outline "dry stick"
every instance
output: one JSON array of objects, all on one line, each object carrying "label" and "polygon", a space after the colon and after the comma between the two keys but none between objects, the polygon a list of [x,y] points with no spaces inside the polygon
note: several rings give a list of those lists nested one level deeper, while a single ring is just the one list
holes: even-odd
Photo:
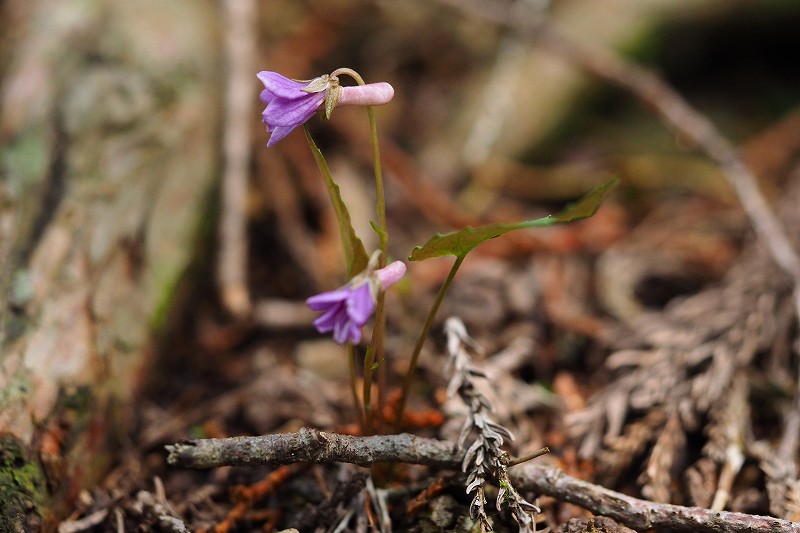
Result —
[{"label": "dry stick", "polygon": [[252,103],[254,99],[254,83],[252,62],[256,47],[255,24],[256,0],[227,0],[223,3],[226,17],[226,62],[228,69],[225,97],[224,138],[223,144],[224,160],[221,219],[219,227],[220,249],[217,270],[217,281],[222,301],[227,310],[239,316],[249,313],[251,306],[246,274],[247,248],[245,210],[248,170],[250,160]]},{"label": "dry stick", "polygon": [[[325,463],[344,462],[366,466],[380,462],[423,464],[439,468],[460,469],[464,454],[449,442],[419,437],[408,434],[359,437],[335,434],[304,428],[297,433],[184,441],[167,447],[169,465],[186,468],[209,468],[222,466],[281,465],[303,462]],[[800,533],[800,524],[776,518],[650,502],[632,497],[568,476],[557,468],[528,463],[513,468],[512,480],[520,489],[538,493],[581,506],[594,514],[606,516],[637,530],[664,528],[673,531],[688,531],[716,533],[737,533],[767,531],[775,533]]]},{"label": "dry stick", "polygon": [[637,531],[663,528],[670,531],[705,532],[713,533],[774,532],[800,532],[800,524],[776,518],[735,512],[720,511],[653,502],[635,498],[568,476],[556,468],[527,463],[512,473],[512,479],[520,488],[537,492],[574,504],[589,510],[594,514],[609,517]]},{"label": "dry stick", "polygon": [[211,468],[221,466],[280,465],[302,462],[322,463],[341,462],[367,466],[377,463],[407,463],[437,466],[459,466],[454,444],[407,434],[358,437],[325,432],[314,429],[303,428],[296,433],[267,435],[263,436],[189,440],[166,446],[169,453],[167,460],[170,465],[185,468]]},{"label": "dry stick", "polygon": [[630,92],[655,110],[657,114],[683,136],[694,143],[712,160],[717,163],[735,191],[756,232],[767,246],[778,265],[789,275],[796,287],[800,278],[800,258],[758,187],[756,178],[748,168],[734,146],[720,134],[710,120],[694,109],[670,86],[649,70],[629,62],[601,48],[584,46],[559,33],[545,21],[541,14],[482,0],[439,0],[444,3],[518,31],[590,74]]}]

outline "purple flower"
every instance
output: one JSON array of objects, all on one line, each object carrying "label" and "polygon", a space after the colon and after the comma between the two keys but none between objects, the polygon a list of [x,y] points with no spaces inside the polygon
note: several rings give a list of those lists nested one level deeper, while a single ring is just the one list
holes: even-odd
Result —
[{"label": "purple flower", "polygon": [[266,107],[262,113],[262,119],[271,135],[266,146],[271,146],[285,137],[295,128],[309,120],[324,103],[327,117],[337,105],[381,105],[391,101],[394,91],[389,83],[377,83],[348,87],[340,87],[338,78],[334,75],[324,75],[309,81],[297,81],[289,79],[275,72],[263,71],[256,74],[266,88],[259,95]]},{"label": "purple flower", "polygon": [[265,87],[260,96],[266,107],[262,114],[262,120],[267,126],[267,130],[271,135],[267,145],[271,146],[282,139],[295,128],[304,123],[313,116],[325,99],[325,91],[311,92],[305,90],[312,82],[291,80],[275,72],[262,71],[257,75]]},{"label": "purple flower", "polygon": [[337,343],[342,344],[348,340],[354,343],[361,342],[361,328],[368,320],[375,308],[375,302],[367,282],[355,288],[347,286],[338,290],[322,293],[307,299],[306,304],[315,311],[325,311],[313,323],[317,330],[321,333],[333,332],[333,338]]},{"label": "purple flower", "polygon": [[370,273],[369,271],[357,276],[342,288],[312,296],[305,301],[312,310],[324,312],[313,323],[317,330],[321,333],[333,332],[333,338],[337,343],[342,344],[348,341],[354,343],[360,342],[362,333],[361,328],[365,325],[375,308],[376,304],[376,294],[378,290],[384,290],[398,281],[403,277],[406,271],[405,263],[396,261],[383,268]]}]

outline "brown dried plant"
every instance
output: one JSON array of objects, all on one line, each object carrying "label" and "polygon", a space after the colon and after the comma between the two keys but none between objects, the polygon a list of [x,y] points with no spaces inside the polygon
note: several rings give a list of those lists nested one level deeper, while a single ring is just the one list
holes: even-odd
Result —
[{"label": "brown dried plant", "polygon": [[445,321],[445,332],[447,336],[448,362],[445,371],[451,374],[448,390],[449,396],[458,395],[468,407],[468,413],[460,433],[457,446],[463,449],[469,436],[475,434],[475,439],[467,449],[462,464],[462,470],[467,473],[466,492],[474,495],[470,507],[470,517],[479,520],[483,531],[491,531],[492,527],[485,508],[487,502],[485,487],[488,480],[494,479],[500,487],[496,499],[496,508],[499,512],[506,503],[510,509],[513,518],[523,533],[535,533],[534,513],[541,513],[539,507],[526,501],[513,486],[508,474],[509,454],[501,448],[505,439],[513,440],[512,433],[489,416],[493,410],[490,400],[475,385],[475,379],[485,379],[485,374],[473,364],[470,352],[480,352],[480,346],[468,335],[464,322],[452,316]]},{"label": "brown dried plant", "polygon": [[[586,408],[567,417],[573,435],[581,441],[580,454],[586,458],[600,458],[607,476],[616,477],[644,455],[643,467],[639,478],[644,496],[661,502],[679,499],[674,479],[694,461],[686,476],[696,494],[712,492],[711,508],[723,509],[728,504],[736,476],[748,456],[758,460],[756,443],[762,447],[760,466],[769,486],[781,487],[770,492],[771,507],[785,517],[792,500],[796,501],[796,443],[783,466],[776,465],[777,447],[767,441],[754,441],[749,398],[764,382],[772,387],[775,402],[797,393],[792,377],[792,345],[795,321],[784,317],[796,317],[791,283],[758,240],[746,246],[737,262],[720,282],[693,295],[672,301],[662,312],[642,314],[632,322],[632,333],[621,347],[609,356],[605,366],[615,375],[609,385],[591,398]],[[800,195],[800,171],[793,176],[794,186],[787,192],[783,216],[785,227],[798,227],[797,199]],[[685,445],[689,433],[706,438],[699,458],[689,457]],[[713,483],[713,488],[701,489],[703,483]],[[788,414],[799,411],[796,405]]]}]

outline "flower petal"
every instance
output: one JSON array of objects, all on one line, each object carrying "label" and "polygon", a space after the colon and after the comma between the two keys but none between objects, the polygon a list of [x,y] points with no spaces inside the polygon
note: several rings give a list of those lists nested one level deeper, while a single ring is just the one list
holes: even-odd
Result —
[{"label": "flower petal", "polygon": [[[301,90],[310,83],[306,81],[295,81],[285,77],[275,72],[267,71],[260,71],[257,75],[264,85],[266,90],[272,98],[278,97],[288,99],[296,99],[308,94]],[[262,92],[262,100],[264,100],[264,92]]]},{"label": "flower petal", "polygon": [[375,308],[376,304],[373,298],[368,284],[366,283],[352,290],[350,296],[346,302],[347,308],[347,316],[356,324],[362,326],[366,323]]},{"label": "flower petal", "polygon": [[337,307],[333,307],[327,310],[321,315],[313,321],[313,324],[319,333],[327,333],[334,330],[336,327],[343,319],[346,320],[346,313],[343,305]]},{"label": "flower petal", "polygon": [[346,287],[337,290],[325,292],[309,297],[306,301],[306,305],[312,309],[312,310],[319,311],[325,310],[341,302],[343,302],[349,298],[351,291]]},{"label": "flower petal", "polygon": [[260,96],[261,101],[265,104],[269,104],[269,102],[275,98],[275,96],[270,90],[266,88],[261,91]]},{"label": "flower petal", "polygon": [[303,93],[305,97],[291,100],[282,98],[276,98],[269,103],[262,114],[263,121],[272,126],[297,126],[304,123],[313,115],[324,100],[324,93]]},{"label": "flower petal", "polygon": [[348,320],[344,320],[337,323],[333,331],[333,337],[336,343],[342,344],[348,341],[348,340],[354,343],[360,342],[361,338],[361,330],[360,326],[357,326]]},{"label": "flower petal", "polygon": [[267,143],[267,148],[273,145],[287,136],[295,127],[295,126],[288,127],[284,126],[276,127],[267,130],[271,132],[270,138]]}]

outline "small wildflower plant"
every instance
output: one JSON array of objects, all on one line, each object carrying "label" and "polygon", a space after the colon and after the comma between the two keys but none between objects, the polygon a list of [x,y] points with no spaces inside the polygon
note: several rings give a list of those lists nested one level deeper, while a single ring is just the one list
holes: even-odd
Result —
[{"label": "small wildflower plant", "polygon": [[[374,107],[389,103],[395,93],[388,83],[365,83],[359,74],[348,68],[341,68],[307,81],[292,80],[276,72],[262,71],[256,75],[264,86],[260,97],[265,106],[261,117],[270,136],[266,146],[273,146],[301,126],[323,179],[336,215],[345,258],[348,280],[342,287],[309,297],[306,302],[311,309],[322,313],[313,322],[319,333],[331,334],[335,342],[345,345],[351,374],[352,392],[364,434],[374,432],[376,414],[371,398],[373,372],[384,361],[385,311],[385,291],[405,275],[407,266],[401,260],[388,263],[388,231],[386,221],[384,187]],[[489,419],[490,403],[473,387],[472,380],[481,375],[469,362],[465,348],[472,343],[462,325],[449,321],[448,338],[450,365],[454,370],[450,392],[459,394],[471,409],[458,443],[462,448],[469,434],[477,434],[476,441],[466,450],[463,466],[468,475],[467,492],[474,495],[470,513],[479,519],[484,529],[491,529],[484,506],[486,502],[484,484],[487,479],[494,479],[500,486],[496,508],[507,503],[522,531],[533,531],[532,512],[539,512],[537,507],[525,501],[513,488],[507,474],[508,454],[500,448],[506,440],[512,440],[511,432]],[[329,120],[336,108],[345,105],[366,106],[373,149],[377,220],[371,224],[378,237],[378,249],[369,255],[353,227],[349,212],[325,159],[312,137],[305,123],[319,113]],[[485,241],[515,230],[548,226],[589,217],[595,213],[607,192],[617,183],[612,180],[593,190],[558,214],[534,220],[469,227],[445,234],[437,234],[411,252],[408,261],[418,261],[452,255],[455,260],[424,321],[412,353],[393,418],[398,425],[402,422],[404,409],[422,347],[429,334],[439,308],[458,270],[469,252]],[[358,396],[354,347],[364,340],[363,331],[375,314],[371,337],[364,351],[363,390]],[[349,76],[357,82],[356,86],[341,86],[339,76]]]}]

